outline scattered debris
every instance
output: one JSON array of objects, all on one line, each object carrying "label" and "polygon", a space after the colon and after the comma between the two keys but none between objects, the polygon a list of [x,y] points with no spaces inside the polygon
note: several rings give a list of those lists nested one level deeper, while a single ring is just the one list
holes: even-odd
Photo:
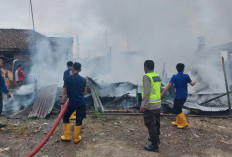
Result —
[{"label": "scattered debris", "polygon": [[7,124],[1,123],[0,124],[0,128],[7,126],[5,125]]},{"label": "scattered debris", "polygon": [[9,151],[10,147],[5,147],[7,148],[0,148],[0,153],[4,151]]}]

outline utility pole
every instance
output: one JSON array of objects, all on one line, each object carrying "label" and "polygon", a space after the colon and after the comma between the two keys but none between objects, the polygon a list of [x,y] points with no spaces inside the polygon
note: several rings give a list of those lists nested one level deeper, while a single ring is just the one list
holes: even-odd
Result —
[{"label": "utility pole", "polygon": [[30,5],[32,17],[33,29],[35,31],[34,19],[33,12],[32,4],[32,0],[30,0]]},{"label": "utility pole", "polygon": [[109,48],[108,45],[108,37],[107,28],[105,31],[105,43],[106,55],[108,55]]},{"label": "utility pole", "polygon": [[69,20],[70,27],[69,25],[70,29],[69,27],[70,31],[70,37],[72,35],[71,30],[71,15],[70,17],[70,22]]}]

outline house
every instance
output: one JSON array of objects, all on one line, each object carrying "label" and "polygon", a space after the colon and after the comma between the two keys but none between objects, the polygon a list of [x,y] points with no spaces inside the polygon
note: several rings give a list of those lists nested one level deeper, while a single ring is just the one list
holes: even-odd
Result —
[{"label": "house", "polygon": [[[24,70],[26,73],[30,70],[32,58],[35,55],[39,53],[47,53],[46,50],[47,50],[53,55],[49,55],[54,58],[52,60],[57,61],[59,57],[63,54],[69,57],[69,58],[72,57],[73,39],[72,37],[68,38],[62,37],[48,37],[44,35],[33,30],[27,29],[0,29],[0,57],[4,62],[3,68],[6,72],[7,73],[13,73],[14,75],[14,72],[19,64],[23,64],[24,66]],[[43,44],[47,46],[44,52],[39,50],[43,47],[42,43]]]},{"label": "house", "polygon": [[[3,59],[5,64],[7,64],[11,63],[11,66],[13,61],[13,60],[17,59],[21,61],[30,61],[31,57],[37,52],[38,45],[36,45],[42,41],[45,41],[49,43],[51,49],[54,53],[54,57],[58,51],[67,54],[67,56],[71,56],[72,58],[73,38],[71,37],[48,37],[44,35],[33,30],[27,29],[0,29],[0,58],[2,58]],[[10,67],[6,68],[10,70]]]}]

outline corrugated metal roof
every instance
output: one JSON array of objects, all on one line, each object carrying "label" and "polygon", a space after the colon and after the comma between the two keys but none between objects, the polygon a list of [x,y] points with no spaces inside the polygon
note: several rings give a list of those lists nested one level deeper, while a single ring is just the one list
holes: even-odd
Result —
[{"label": "corrugated metal roof", "polygon": [[11,118],[26,118],[33,117],[44,118],[51,112],[55,102],[57,90],[57,84],[50,84],[52,85],[45,86],[40,88],[38,91],[37,95],[33,104],[27,108],[17,113],[16,113],[9,117]]},{"label": "corrugated metal roof", "polygon": [[51,111],[54,105],[56,96],[57,88],[57,84],[53,84],[40,88],[40,90],[38,92],[37,97],[33,105],[32,110],[29,114],[28,118],[29,117],[32,117],[45,118]]}]

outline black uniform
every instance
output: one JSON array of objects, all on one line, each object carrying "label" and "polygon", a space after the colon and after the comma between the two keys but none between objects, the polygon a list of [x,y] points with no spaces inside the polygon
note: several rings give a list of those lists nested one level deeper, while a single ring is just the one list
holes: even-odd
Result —
[{"label": "black uniform", "polygon": [[76,73],[72,74],[74,75],[68,76],[67,76],[64,82],[64,87],[68,88],[67,89],[67,95],[69,99],[69,104],[67,109],[64,114],[63,118],[63,122],[65,123],[69,123],[69,119],[73,112],[76,111],[76,126],[78,126],[82,125],[82,122],[83,120],[86,116],[86,105],[84,95],[84,90],[86,86],[86,80],[78,74]]}]

